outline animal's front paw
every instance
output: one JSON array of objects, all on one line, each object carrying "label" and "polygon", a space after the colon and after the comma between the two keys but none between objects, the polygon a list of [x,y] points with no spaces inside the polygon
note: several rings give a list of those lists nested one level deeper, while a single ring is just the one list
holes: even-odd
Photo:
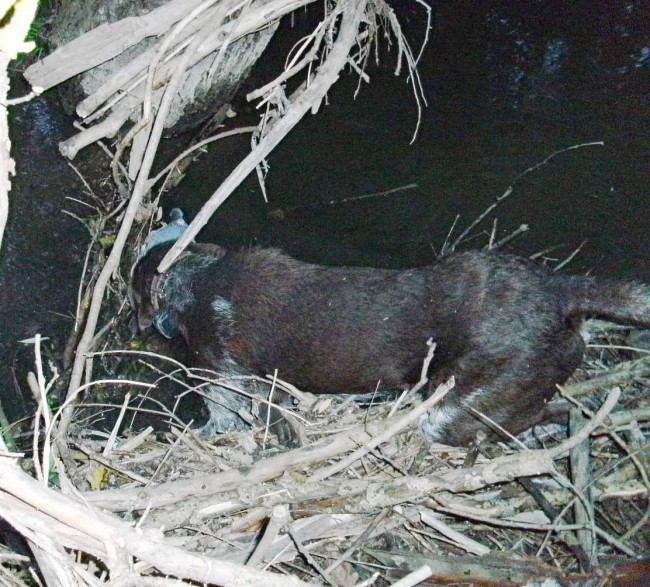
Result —
[{"label": "animal's front paw", "polygon": [[292,416],[285,415],[279,420],[270,425],[270,429],[276,436],[281,444],[289,448],[296,448],[303,445],[300,426],[294,422]]},{"label": "animal's front paw", "polygon": [[263,425],[268,423],[270,431],[276,436],[280,444],[289,448],[295,448],[303,445],[301,432],[301,428],[297,421],[293,416],[274,407],[271,408],[270,415],[266,404],[259,407],[259,418]]}]

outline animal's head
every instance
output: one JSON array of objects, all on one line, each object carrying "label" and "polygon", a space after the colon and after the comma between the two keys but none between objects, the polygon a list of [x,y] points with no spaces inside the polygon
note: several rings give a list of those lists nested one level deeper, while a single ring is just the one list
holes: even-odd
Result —
[{"label": "animal's head", "polygon": [[135,266],[132,274],[130,290],[130,298],[138,331],[144,332],[152,327],[156,309],[154,299],[156,284],[161,274],[157,271],[157,267],[171,247],[173,243],[167,243],[155,246],[140,257]]},{"label": "animal's head", "polygon": [[[160,263],[171,247],[183,233],[187,226],[179,209],[173,209],[170,214],[170,223],[162,228],[152,232],[147,238],[144,246],[132,273],[130,291],[130,299],[138,332],[144,332],[154,326],[166,337],[170,338],[170,332],[164,328],[165,308],[160,308],[157,293],[162,284],[166,274],[159,273],[157,269]],[[194,255],[222,258],[226,250],[217,245],[192,243],[182,254],[179,259]],[[166,272],[174,271],[174,264]]]},{"label": "animal's head", "polygon": [[183,216],[183,212],[179,208],[175,208],[170,211],[170,222],[165,226],[150,233],[146,239],[132,273],[129,295],[132,308],[134,312],[138,331],[143,332],[151,328],[156,311],[153,291],[161,275],[156,271],[159,263],[170,248],[182,235],[188,226]]}]

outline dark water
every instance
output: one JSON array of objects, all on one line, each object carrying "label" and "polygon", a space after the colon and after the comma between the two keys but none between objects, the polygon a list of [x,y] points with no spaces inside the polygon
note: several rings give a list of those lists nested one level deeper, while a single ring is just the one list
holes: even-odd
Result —
[{"label": "dark water", "polygon": [[71,130],[69,122],[60,114],[56,105],[43,97],[10,110],[10,128],[13,156],[16,161],[16,174],[12,181],[9,218],[0,255],[0,381],[2,404],[10,420],[15,420],[24,413],[24,406],[30,399],[25,380],[27,371],[34,369],[34,345],[22,345],[19,341],[39,334],[50,339],[42,343],[46,375],[52,374],[47,365],[49,359],[60,355],[64,341],[72,327],[77,293],[85,251],[90,235],[79,221],[63,213],[65,209],[81,217],[88,216],[88,209],[74,202],[71,198],[88,201],[81,182],[58,152],[57,142]]},{"label": "dark water", "polygon": [[[650,280],[648,129],[649,97],[648,68],[632,68],[631,73],[604,86],[576,66],[563,73],[560,87],[552,80],[539,89],[529,85],[517,102],[506,95],[491,101],[489,71],[464,70],[473,60],[454,53],[458,45],[431,44],[419,69],[428,105],[424,110],[416,141],[410,144],[417,121],[417,108],[407,78],[392,75],[393,55],[382,55],[382,65],[369,68],[370,81],[353,100],[358,78],[352,74],[342,78],[317,116],[308,115],[270,157],[266,186],[270,202],[265,204],[255,178],[249,178],[219,210],[200,238],[214,240],[230,245],[249,243],[274,244],[307,261],[398,266],[426,263],[435,258],[458,214],[456,235],[507,189],[515,177],[559,150],[582,143],[602,140],[606,145],[572,150],[559,155],[518,182],[512,195],[472,233],[478,237],[462,246],[484,246],[494,218],[498,218],[498,240],[525,222],[531,229],[507,248],[526,255],[560,244],[551,257],[563,259],[583,242],[587,242],[567,270]],[[247,138],[240,138],[216,147],[193,165],[180,189],[168,199],[169,206],[180,205],[192,215],[249,149]],[[333,200],[353,198],[412,184],[418,187],[389,195],[329,204]],[[268,82],[278,64],[270,58],[253,72],[259,82]],[[232,123],[256,122],[258,115],[241,105],[241,116]],[[409,13],[411,33],[422,36],[422,25]],[[280,44],[292,35],[281,28]]]}]

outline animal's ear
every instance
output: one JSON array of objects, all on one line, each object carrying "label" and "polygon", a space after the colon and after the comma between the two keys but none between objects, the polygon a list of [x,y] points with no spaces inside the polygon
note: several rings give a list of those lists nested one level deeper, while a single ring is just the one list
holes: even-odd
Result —
[{"label": "animal's ear", "polygon": [[226,255],[226,249],[218,245],[209,243],[194,243],[192,246],[192,250],[199,254],[206,255],[220,259]]},{"label": "animal's ear", "polygon": [[141,294],[141,288],[137,286],[141,285],[142,275],[137,271],[137,266],[131,284],[128,290],[128,297],[133,313],[133,317],[130,326],[132,331],[141,333],[152,327],[154,311],[150,303]]},{"label": "animal's ear", "polygon": [[128,324],[130,332],[135,336],[145,334],[153,325],[152,315],[145,312],[140,308],[139,308],[133,312]]},{"label": "animal's ear", "polygon": [[152,327],[153,325],[154,312],[152,308],[146,304],[142,304],[138,306],[137,313],[137,322],[138,328],[141,333],[146,331]]}]

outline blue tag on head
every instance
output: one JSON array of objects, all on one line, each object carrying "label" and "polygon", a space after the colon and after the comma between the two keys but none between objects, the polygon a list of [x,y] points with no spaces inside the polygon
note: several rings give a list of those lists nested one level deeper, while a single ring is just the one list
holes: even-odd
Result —
[{"label": "blue tag on head", "polygon": [[188,226],[184,218],[183,213],[180,208],[175,208],[170,211],[170,222],[165,226],[157,230],[151,232],[146,239],[143,248],[142,256],[146,255],[152,248],[162,244],[176,242],[184,233]]}]

